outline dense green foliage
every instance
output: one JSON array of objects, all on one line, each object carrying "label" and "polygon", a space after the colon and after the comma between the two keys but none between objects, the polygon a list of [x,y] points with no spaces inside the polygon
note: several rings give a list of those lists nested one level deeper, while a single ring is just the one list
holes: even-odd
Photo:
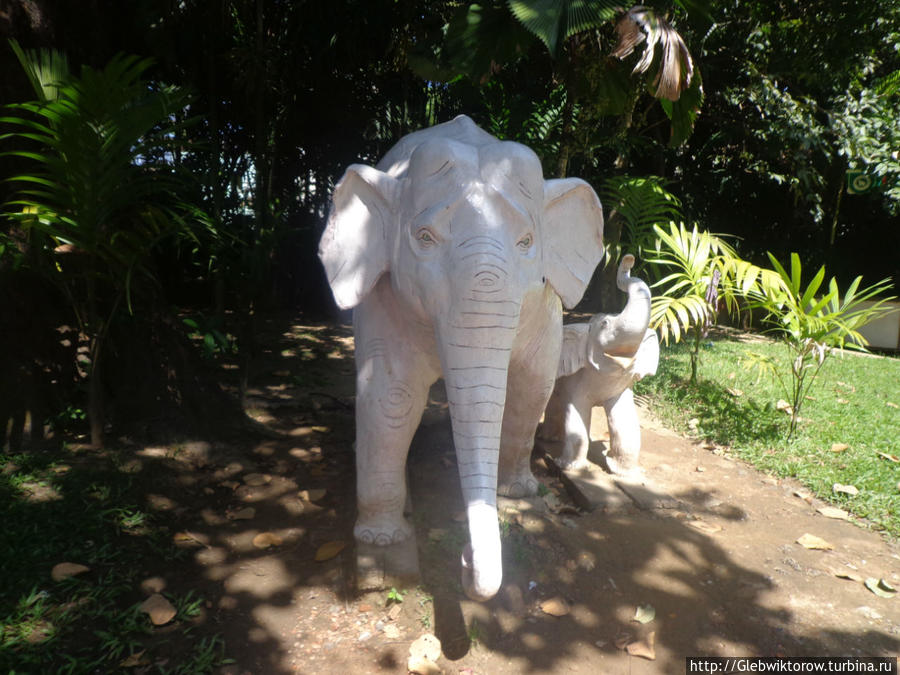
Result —
[{"label": "dense green foliage", "polygon": [[[820,0],[810,3],[665,0],[632,10],[601,0],[491,0],[452,2],[416,0],[340,0],[328,3],[287,3],[270,0],[210,0],[74,3],[14,1],[0,20],[0,33],[27,48],[55,48],[76,76],[139,63],[147,95],[191,92],[191,99],[171,98],[165,122],[123,144],[122,193],[141,201],[124,178],[148,174],[149,160],[160,160],[153,180],[169,175],[191,175],[155,207],[186,236],[158,237],[170,227],[147,230],[147,209],[107,239],[56,238],[80,251],[94,246],[92,274],[109,309],[120,295],[127,306],[133,279],[155,280],[131,312],[135,321],[166,322],[164,307],[190,307],[206,316],[204,334],[235,335],[234,346],[247,358],[255,351],[255,317],[261,309],[287,306],[334,312],[315,251],[332,187],[350,162],[374,162],[403,134],[464,112],[498,136],[526,142],[539,153],[548,176],[579,175],[595,185],[607,201],[607,238],[611,254],[647,248],[652,224],[667,226],[660,190],[682,207],[685,221],[706,230],[739,236],[735,248],[745,259],[761,263],[767,250],[782,258],[798,250],[805,266],[826,263],[842,283],[861,273],[868,278],[897,278],[898,146],[897,86],[900,7],[889,4],[859,6]],[[2,182],[0,199],[9,215],[0,224],[0,291],[6,307],[52,302],[52,321],[69,322],[86,313],[75,299],[34,283],[58,278],[51,246],[29,233],[56,236],[43,216],[35,221],[21,195],[38,184],[29,179]],[[33,83],[5,42],[0,47],[0,66],[9,75],[0,86],[5,115],[37,124],[45,111],[35,101]],[[48,157],[45,133],[3,138],[1,177],[43,177],[28,152]],[[610,260],[585,298],[585,309],[615,311],[620,300],[611,290],[616,260]],[[865,194],[847,194],[846,171],[864,171],[885,185]],[[0,364],[0,372],[28,379],[16,369],[27,353]],[[147,156],[138,146],[161,139],[172,148]],[[630,201],[652,205],[645,217],[616,196],[628,192]],[[60,207],[54,228],[69,227],[72,214]],[[20,415],[11,403],[0,399],[0,417]],[[80,172],[70,184],[74,188],[95,174]],[[78,99],[82,111],[105,101]],[[14,332],[16,344],[38,342]],[[76,188],[70,195],[87,200],[89,193]],[[6,123],[0,133],[23,130]]]}]

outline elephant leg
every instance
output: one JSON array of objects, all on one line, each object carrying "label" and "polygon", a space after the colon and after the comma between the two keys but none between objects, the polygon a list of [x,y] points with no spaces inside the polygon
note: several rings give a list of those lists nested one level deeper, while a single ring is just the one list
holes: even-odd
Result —
[{"label": "elephant leg", "polygon": [[607,459],[611,471],[619,476],[636,475],[640,473],[638,462],[641,445],[641,435],[640,424],[634,402],[633,393],[631,388],[627,388],[618,395],[604,402],[604,407],[607,415],[610,438],[610,447]]},{"label": "elephant leg", "polygon": [[421,419],[430,386],[436,376],[429,367],[427,358],[404,336],[394,335],[379,316],[368,323],[357,318],[357,357],[356,441],[357,497],[358,514],[354,534],[361,542],[385,545],[406,540],[413,531],[404,514],[408,496],[406,474],[406,462],[410,443]]},{"label": "elephant leg", "polygon": [[581,397],[572,397],[567,400],[564,413],[564,439],[563,448],[558,463],[563,469],[577,469],[585,467],[588,463],[587,456],[589,448],[590,436],[591,415],[593,406],[591,401]]},{"label": "elephant leg", "polygon": [[547,406],[555,385],[561,335],[549,333],[542,342],[537,340],[523,352],[527,357],[515,359],[508,370],[507,393],[502,426],[498,478],[498,494],[510,497],[532,496],[537,494],[538,483],[531,470],[531,459],[538,423]]},{"label": "elephant leg", "polygon": [[564,436],[564,418],[566,402],[559,380],[551,395],[544,412],[544,419],[539,430],[538,437],[547,441],[561,441]]},{"label": "elephant leg", "polygon": [[531,470],[531,458],[537,426],[550,394],[553,384],[552,380],[546,381],[541,385],[528,378],[515,382],[520,378],[514,377],[512,368],[509,377],[510,382],[502,426],[500,456],[498,470],[498,494],[514,498],[535,495],[538,489],[538,483]]}]

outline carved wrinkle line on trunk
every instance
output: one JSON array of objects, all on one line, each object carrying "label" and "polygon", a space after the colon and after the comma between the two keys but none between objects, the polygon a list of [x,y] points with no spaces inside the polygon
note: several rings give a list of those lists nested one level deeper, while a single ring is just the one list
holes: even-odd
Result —
[{"label": "carved wrinkle line on trunk", "polygon": [[479,401],[465,402],[457,402],[454,406],[461,408],[465,407],[468,408],[475,407],[483,405],[491,405],[496,406],[502,409],[506,403],[504,401],[478,400]]},{"label": "carved wrinkle line on trunk", "polygon": [[511,313],[497,312],[469,311],[460,313],[465,317],[472,316],[485,316],[490,317],[511,318],[513,319],[518,317],[517,313],[509,314]]},{"label": "carved wrinkle line on trunk", "polygon": [[[480,472],[474,472],[470,473],[460,473],[461,477],[472,479],[478,478],[485,479],[492,482],[496,480],[496,474],[493,472],[488,473]],[[490,487],[490,482],[488,485],[483,485],[479,487]]]},{"label": "carved wrinkle line on trunk", "polygon": [[[507,304],[512,305],[515,309],[516,315],[521,306],[520,302],[512,300],[501,300],[485,299],[472,297],[468,297],[463,299],[465,300],[483,304]],[[472,293],[491,293],[498,292],[495,290],[487,291],[483,291],[479,289],[473,289]]]},{"label": "carved wrinkle line on trunk", "polygon": [[493,325],[495,324],[474,326],[466,325],[451,324],[451,328],[459,330],[476,330],[489,329],[511,331],[515,331],[518,326]]},{"label": "carved wrinkle line on trunk", "polygon": [[497,385],[485,384],[477,384],[475,385],[447,385],[451,388],[455,390],[468,390],[481,388],[485,388],[494,390],[499,391],[505,391],[507,387],[503,386],[503,387]]},{"label": "carved wrinkle line on trunk", "polygon": [[468,434],[464,432],[460,431],[454,430],[454,434],[464,439],[475,439],[482,440],[486,442],[495,441],[499,441],[501,437],[498,435],[495,436],[479,434]]},{"label": "carved wrinkle line on trunk", "polygon": [[512,352],[511,348],[491,347],[485,346],[471,345],[467,345],[455,343],[446,343],[450,347],[465,349],[486,350],[504,352]]},{"label": "carved wrinkle line on trunk", "polygon": [[505,373],[508,369],[505,367],[497,367],[493,366],[477,365],[478,366],[455,367],[448,368],[452,372],[473,371],[490,370]]}]

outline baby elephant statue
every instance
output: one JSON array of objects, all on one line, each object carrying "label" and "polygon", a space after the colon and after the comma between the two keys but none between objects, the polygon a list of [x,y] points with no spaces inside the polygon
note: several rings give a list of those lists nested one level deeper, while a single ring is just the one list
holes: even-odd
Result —
[{"label": "baby elephant statue", "polygon": [[606,411],[610,438],[607,460],[608,467],[614,474],[634,477],[640,475],[638,464],[641,440],[640,426],[633,398],[632,384],[646,376],[655,374],[659,358],[659,345],[656,333],[649,328],[651,296],[648,286],[642,280],[629,276],[635,261],[633,255],[625,255],[617,270],[617,286],[628,293],[627,307],[618,315],[597,314],[589,322],[566,325],[556,385],[546,410],[542,436],[548,440],[563,441],[562,450],[557,462],[562,468],[571,469],[584,468],[587,464],[592,407],[602,405]]},{"label": "baby elephant statue", "polygon": [[404,136],[376,166],[352,164],[334,190],[330,215],[318,251],[338,306],[353,309],[357,376],[356,419],[357,517],[354,534],[363,543],[390,545],[407,539],[413,531],[404,514],[407,492],[405,465],[410,443],[419,424],[432,382],[444,377],[462,492],[468,518],[469,542],[462,554],[463,587],[470,597],[483,601],[495,595],[502,582],[502,559],[496,494],[515,497],[537,494],[538,484],[529,467],[536,429],[554,385],[562,339],[562,308],[576,305],[603,254],[601,205],[591,186],[576,178],[544,180],[540,159],[524,145],[501,141],[477,127],[468,116]]}]

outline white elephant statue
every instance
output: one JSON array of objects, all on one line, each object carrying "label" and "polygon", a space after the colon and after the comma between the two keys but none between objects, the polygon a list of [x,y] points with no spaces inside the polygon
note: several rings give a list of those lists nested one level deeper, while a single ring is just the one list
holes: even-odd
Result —
[{"label": "white elephant statue", "polygon": [[617,286],[628,294],[628,302],[620,314],[597,314],[588,322],[565,325],[557,382],[546,410],[541,436],[548,440],[563,442],[557,463],[566,470],[587,467],[592,408],[601,404],[606,412],[610,438],[606,461],[611,472],[620,475],[633,477],[640,474],[638,460],[641,444],[641,430],[633,398],[632,383],[656,373],[659,359],[659,344],[656,332],[649,328],[651,293],[645,282],[629,275],[636,259],[631,255],[624,255],[617,272]]},{"label": "white elephant statue", "polygon": [[420,421],[431,383],[444,376],[470,539],[463,553],[463,586],[470,597],[484,601],[497,593],[502,577],[497,495],[520,496],[535,495],[538,485],[529,467],[535,432],[554,384],[562,339],[562,306],[573,307],[580,299],[602,255],[603,210],[593,189],[580,179],[545,180],[538,157],[522,144],[501,141],[480,129],[466,116],[403,137],[376,166],[351,165],[335,188],[328,222],[318,251],[338,306],[354,309],[357,378],[356,439],[358,514],[354,532],[359,541],[386,545],[404,540],[413,532],[403,513],[407,494],[405,467],[410,442]]}]

